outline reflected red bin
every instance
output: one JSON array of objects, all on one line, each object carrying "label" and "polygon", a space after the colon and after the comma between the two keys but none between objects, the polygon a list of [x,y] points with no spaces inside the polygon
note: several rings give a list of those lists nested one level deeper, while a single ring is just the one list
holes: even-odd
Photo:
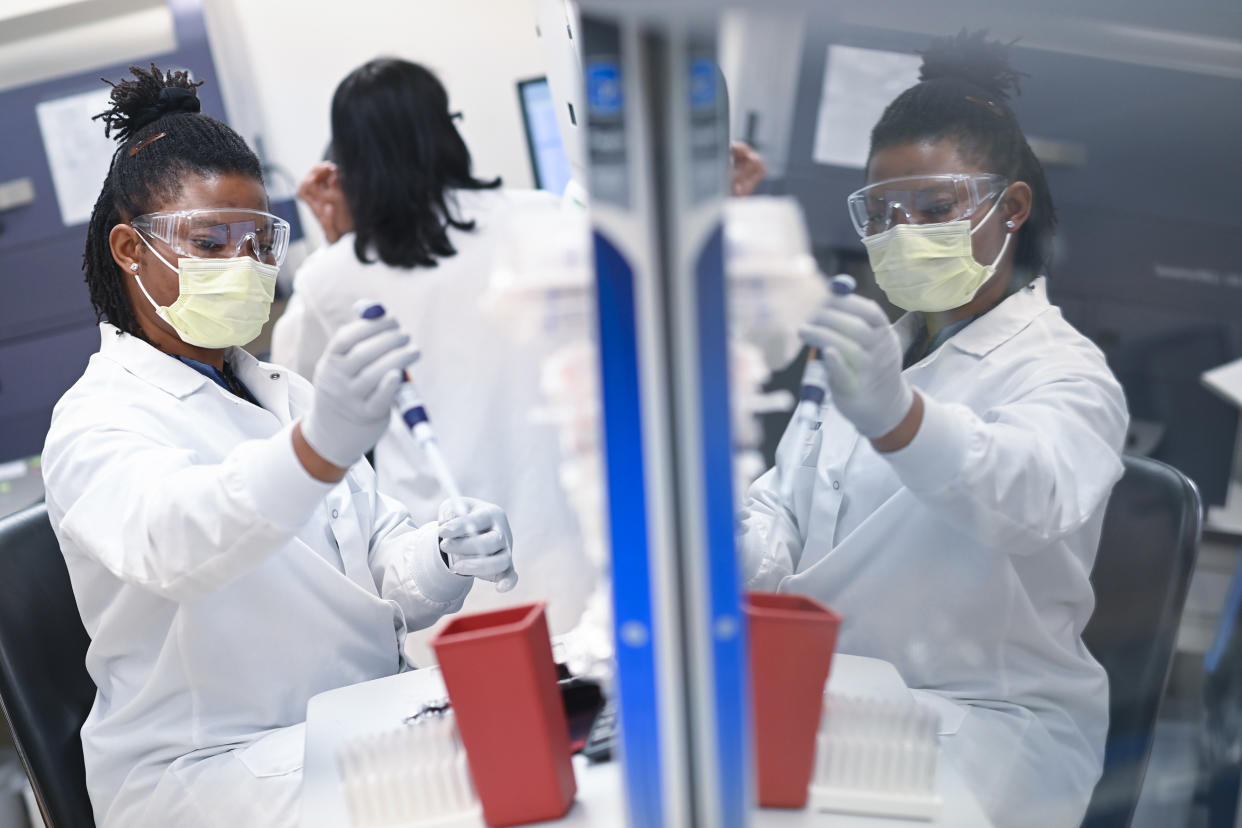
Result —
[{"label": "reflected red bin", "polygon": [[543,602],[508,609],[458,617],[445,626],[431,642],[443,675],[487,825],[494,828],[560,818],[569,811],[577,790],[572,767],[568,724],[558,686]]},{"label": "reflected red bin", "polygon": [[759,803],[761,807],[805,808],[809,785],[814,768],[815,744],[822,708],[822,702],[841,617],[812,599],[800,595],[751,592],[746,595],[745,610],[749,625],[752,702]]}]

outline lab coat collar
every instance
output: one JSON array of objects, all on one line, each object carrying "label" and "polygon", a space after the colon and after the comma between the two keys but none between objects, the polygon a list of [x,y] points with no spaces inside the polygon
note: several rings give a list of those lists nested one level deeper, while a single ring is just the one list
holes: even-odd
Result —
[{"label": "lab coat collar", "polygon": [[232,347],[226,351],[226,360],[232,368],[234,374],[254,397],[261,407],[275,415],[284,424],[288,424],[292,418],[290,403],[288,371],[278,366],[263,362],[242,348]]},{"label": "lab coat collar", "polygon": [[[968,354],[982,358],[1025,328],[1037,317],[1051,307],[1046,295],[1046,278],[1041,276],[1018,290],[949,339],[939,350],[950,346]],[[923,314],[919,312],[910,312],[900,318],[893,324],[905,353],[923,328]]]},{"label": "lab coat collar", "polygon": [[108,323],[100,323],[101,339],[100,356],[118,364],[127,371],[179,399],[185,399],[211,380],[188,365],[162,352],[146,341],[126,333]]},{"label": "lab coat collar", "polygon": [[[100,356],[115,362],[127,371],[154,386],[179,399],[184,399],[212,382],[199,371],[161,351],[142,339],[125,333],[107,322],[100,324],[101,338]],[[235,374],[262,406],[275,413],[283,422],[289,419],[287,382],[283,370],[274,370],[241,348],[230,347],[225,351],[225,358]]]}]

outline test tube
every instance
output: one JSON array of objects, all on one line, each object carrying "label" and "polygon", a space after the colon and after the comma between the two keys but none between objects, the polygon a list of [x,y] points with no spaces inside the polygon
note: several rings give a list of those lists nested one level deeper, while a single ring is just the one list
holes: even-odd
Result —
[{"label": "test tube", "polygon": [[[478,528],[469,519],[467,506],[457,482],[440,449],[423,400],[408,372],[403,372],[404,379],[394,397],[393,405],[410,430],[411,434],[428,460],[442,490],[447,496],[454,511],[465,517],[468,530],[472,533],[478,533]],[[385,316],[385,310],[382,305],[362,300],[354,305],[355,314],[364,319],[376,319]],[[509,592],[516,584],[516,575],[511,568],[496,584],[497,592]]]},{"label": "test tube", "polygon": [[[792,452],[785,455],[783,466],[777,466],[780,497],[788,504],[792,502],[794,482],[798,464],[801,460],[801,451],[815,426],[820,409],[828,394],[828,374],[826,364],[819,356],[817,348],[810,348],[801,384],[798,403],[793,417]],[[855,279],[847,274],[839,274],[831,279],[830,288],[834,296],[845,296],[854,292],[856,285]]]}]

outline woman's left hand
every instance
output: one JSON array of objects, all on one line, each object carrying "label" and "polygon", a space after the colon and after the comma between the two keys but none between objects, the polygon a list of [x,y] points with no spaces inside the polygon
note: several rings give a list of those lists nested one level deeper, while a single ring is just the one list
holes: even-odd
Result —
[{"label": "woman's left hand", "polygon": [[457,574],[495,582],[499,592],[508,592],[517,582],[517,574],[513,567],[512,554],[512,534],[506,514],[499,506],[473,498],[461,498],[467,514],[460,514],[453,500],[444,500],[439,509],[439,528],[440,548],[447,558],[449,569]]}]

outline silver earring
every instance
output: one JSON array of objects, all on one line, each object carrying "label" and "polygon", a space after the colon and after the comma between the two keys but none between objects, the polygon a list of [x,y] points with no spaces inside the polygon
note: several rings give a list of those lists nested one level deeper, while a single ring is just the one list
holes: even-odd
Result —
[{"label": "silver earring", "polygon": [[1015,227],[1015,223],[1012,219],[1005,222],[1007,229],[1013,230]]},{"label": "silver earring", "polygon": [[139,266],[137,263],[130,263],[132,264],[128,267],[132,272],[137,273]]}]

